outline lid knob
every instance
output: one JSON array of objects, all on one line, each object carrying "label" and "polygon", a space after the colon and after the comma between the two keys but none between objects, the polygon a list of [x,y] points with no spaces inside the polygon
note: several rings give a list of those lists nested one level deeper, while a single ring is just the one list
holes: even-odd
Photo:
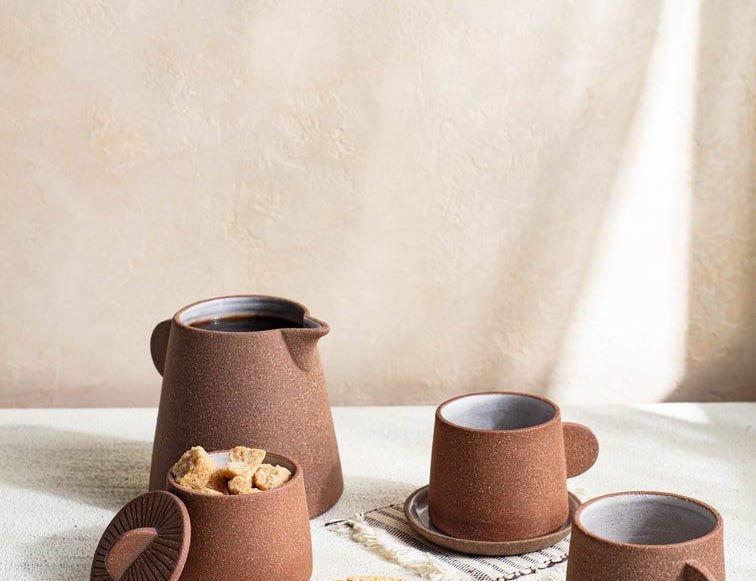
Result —
[{"label": "lid knob", "polygon": [[128,531],[115,542],[108,552],[105,561],[105,565],[108,572],[114,580],[119,581],[126,571],[148,547],[158,534],[157,530],[153,527],[143,527]]}]

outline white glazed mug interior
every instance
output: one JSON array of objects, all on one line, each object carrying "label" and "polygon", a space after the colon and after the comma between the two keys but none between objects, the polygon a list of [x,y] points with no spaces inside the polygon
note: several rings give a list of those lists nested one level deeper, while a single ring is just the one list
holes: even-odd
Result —
[{"label": "white glazed mug interior", "polygon": [[613,542],[634,545],[667,545],[681,543],[704,537],[716,529],[718,522],[717,515],[705,506],[689,499],[676,496],[656,493],[634,493],[608,496],[585,505],[578,516],[579,524],[588,534]]},{"label": "white glazed mug interior", "polygon": [[465,428],[477,430],[514,430],[532,427],[543,424],[551,420],[556,414],[556,409],[552,404],[545,400],[524,394],[510,393],[481,393],[468,395],[454,399],[442,405],[440,409],[440,414],[443,419],[452,424]]}]

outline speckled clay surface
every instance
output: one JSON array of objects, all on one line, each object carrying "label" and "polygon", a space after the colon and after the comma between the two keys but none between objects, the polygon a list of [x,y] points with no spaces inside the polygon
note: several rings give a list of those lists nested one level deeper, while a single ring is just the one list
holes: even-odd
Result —
[{"label": "speckled clay surface", "polygon": [[[237,496],[209,495],[177,485],[172,476],[168,475],[167,490],[180,498],[187,508],[192,527],[191,542],[181,581],[227,581],[231,579],[243,579],[247,581],[269,581],[273,580],[308,581],[312,573],[312,550],[306,500],[302,470],[295,462],[280,455],[268,453],[266,462],[283,465],[293,471],[292,480],[274,490]],[[218,466],[224,465],[225,458],[217,461]]]},{"label": "speckled clay surface", "polygon": [[[544,398],[511,392],[485,392],[452,398],[438,407],[435,418],[429,491],[430,518],[436,527],[454,537],[485,541],[512,541],[537,537],[558,530],[568,517],[568,497],[566,479],[588,469],[597,460],[598,448],[596,438],[587,427],[576,424],[562,424],[558,406]],[[475,418],[476,410],[455,412],[461,417],[470,417],[472,422],[490,422],[492,426],[517,426],[521,424],[535,424],[520,428],[484,429],[465,427],[446,418],[450,404],[460,408],[470,397],[485,396],[493,401],[512,398],[523,405],[514,414],[492,413],[480,420]]]},{"label": "speckled clay surface", "polygon": [[[319,515],[336,503],[343,489],[342,473],[325,382],[317,349],[317,340],[329,332],[328,324],[309,316],[306,308],[294,302],[274,297],[247,295],[202,301],[179,311],[171,321],[159,324],[153,333],[151,349],[156,367],[164,376],[152,458],[150,489],[159,489],[165,485],[165,474],[184,451],[195,445],[201,445],[207,449],[226,449],[239,444],[277,450],[300,463],[303,468],[310,517]],[[207,309],[206,305],[221,300],[254,301],[263,312],[290,317],[309,326],[244,333],[199,330],[188,326],[185,314],[192,309]]]},{"label": "speckled clay surface", "polygon": [[[725,581],[725,574],[722,518],[715,509],[697,500],[674,494],[641,491],[637,492],[627,492],[602,496],[585,503],[576,513],[573,522],[568,562],[567,581],[666,581]],[[608,499],[621,499],[634,496],[660,496],[687,504],[696,510],[711,517],[711,523],[705,530],[704,535],[687,540],[665,544],[641,544],[621,542],[606,537],[612,536],[610,525],[602,536],[586,526],[585,517],[598,503]],[[603,518],[615,527],[621,522],[637,530],[649,529],[646,535],[654,533],[654,527],[660,530],[660,534],[668,536],[672,534],[685,538],[685,525],[668,514],[661,517],[656,523],[636,510],[632,511],[625,507],[623,517],[608,514]]]},{"label": "speckled clay surface", "polygon": [[535,538],[510,541],[484,541],[461,539],[447,535],[435,527],[428,517],[428,486],[424,486],[410,494],[404,505],[404,514],[413,530],[426,540],[440,547],[457,552],[483,556],[496,556],[519,555],[539,550],[554,545],[569,534],[572,520],[572,516],[580,505],[580,500],[573,494],[569,492],[569,516],[563,525],[555,531]]},{"label": "speckled clay surface", "polygon": [[188,555],[191,532],[191,526],[187,510],[177,497],[164,491],[154,491],[142,495],[129,502],[114,517],[102,535],[94,555],[90,577],[92,581],[136,581],[147,579],[154,581],[178,581]]}]

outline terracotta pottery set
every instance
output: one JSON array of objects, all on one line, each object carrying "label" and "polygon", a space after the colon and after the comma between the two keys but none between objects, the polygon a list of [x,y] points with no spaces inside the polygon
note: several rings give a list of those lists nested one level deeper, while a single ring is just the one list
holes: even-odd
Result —
[{"label": "terracotta pottery set", "polygon": [[[116,515],[101,538],[92,565],[91,580],[218,581],[227,579],[307,581],[313,572],[309,520],[334,506],[343,491],[341,466],[326,387],[316,342],[330,331],[326,323],[310,316],[305,306],[283,298],[255,295],[213,298],[189,305],[155,327],[150,342],[153,361],[163,380],[152,458],[149,492],[131,501]],[[587,426],[562,421],[559,406],[546,398],[518,392],[482,392],[449,399],[436,409],[429,484],[415,491],[405,502],[405,514],[411,526],[428,541],[453,551],[492,556],[522,554],[550,546],[572,533],[567,577],[569,581],[724,581],[722,521],[716,510],[690,498],[654,492],[622,493],[594,499],[583,505],[567,488],[567,479],[585,472],[598,460],[598,440]],[[192,446],[204,446],[218,469],[226,465],[229,448],[240,445],[270,450],[265,461],[288,468],[293,478],[278,489],[236,496],[206,494],[177,484],[168,470]]]}]

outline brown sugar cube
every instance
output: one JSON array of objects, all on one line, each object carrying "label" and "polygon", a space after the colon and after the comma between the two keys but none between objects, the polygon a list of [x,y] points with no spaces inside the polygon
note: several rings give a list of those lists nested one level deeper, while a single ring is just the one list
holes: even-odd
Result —
[{"label": "brown sugar cube", "polygon": [[229,479],[226,473],[226,468],[217,468],[211,475],[206,485],[207,488],[225,494],[229,494],[227,483]]},{"label": "brown sugar cube", "polygon": [[207,487],[200,489],[200,492],[205,494],[212,495],[223,495],[225,494],[217,490]]},{"label": "brown sugar cube", "polygon": [[279,487],[291,478],[291,472],[283,466],[275,466],[268,464],[262,464],[255,473],[254,478],[254,483],[256,487],[262,490],[270,490]]},{"label": "brown sugar cube", "polygon": [[228,485],[229,481],[237,477],[241,477],[251,482],[255,470],[248,464],[240,461],[234,461],[228,463],[225,467],[215,470],[207,483],[207,487],[221,492],[224,494],[229,494],[229,490]]},{"label": "brown sugar cube", "polygon": [[260,491],[252,486],[251,477],[245,476],[237,476],[228,481],[228,489],[230,494],[234,495],[247,494],[258,492]]},{"label": "brown sugar cube", "polygon": [[171,469],[171,472],[176,479],[176,483],[190,488],[201,489],[205,487],[211,475],[215,471],[215,466],[207,452],[200,446],[195,446],[183,454],[181,457]]},{"label": "brown sugar cube", "polygon": [[256,471],[262,463],[266,454],[265,450],[245,447],[243,446],[236,446],[229,451],[229,464],[236,462],[243,462],[250,466],[252,472]]},{"label": "brown sugar cube", "polygon": [[238,476],[247,477],[251,480],[256,468],[245,462],[239,461],[230,461],[223,469],[225,475],[228,480]]}]

